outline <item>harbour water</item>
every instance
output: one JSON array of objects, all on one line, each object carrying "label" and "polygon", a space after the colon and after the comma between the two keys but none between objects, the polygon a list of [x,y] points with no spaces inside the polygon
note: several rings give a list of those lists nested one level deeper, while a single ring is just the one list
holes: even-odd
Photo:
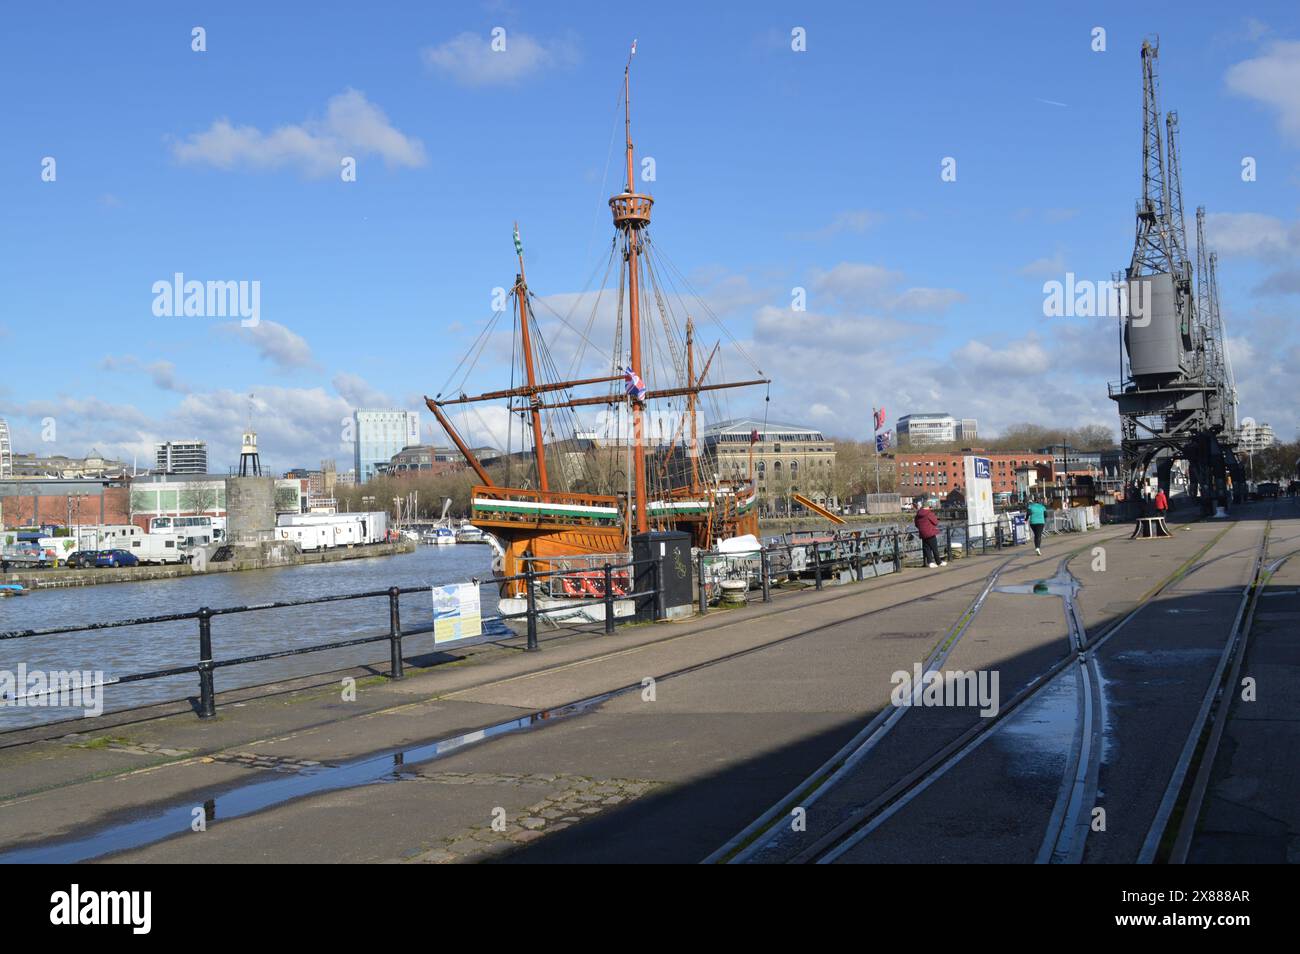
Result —
[{"label": "harbour water", "polygon": [[[0,600],[0,633],[93,623],[213,608],[259,604],[402,587],[428,586],[491,579],[491,549],[485,545],[459,545],[447,547],[421,546],[413,553],[344,562],[188,577],[178,579],[37,591],[25,596]],[[69,670],[103,672],[105,679],[196,663],[199,650],[197,620],[57,635],[0,640],[0,671],[15,672],[24,664],[28,672]],[[216,660],[384,633],[388,630],[388,599],[376,598],[218,616],[212,620],[213,655]],[[378,643],[289,657],[216,670],[217,691],[378,661],[387,671],[388,643]],[[198,675],[187,674],[104,688],[104,711],[192,696],[197,693]],[[77,716],[81,710],[28,706],[0,706],[0,731]],[[400,599],[404,628],[430,624],[433,602],[429,594],[407,594]],[[404,639],[404,652],[408,657],[432,651],[432,634]],[[488,584],[479,588],[485,617],[496,612],[496,587]]]}]

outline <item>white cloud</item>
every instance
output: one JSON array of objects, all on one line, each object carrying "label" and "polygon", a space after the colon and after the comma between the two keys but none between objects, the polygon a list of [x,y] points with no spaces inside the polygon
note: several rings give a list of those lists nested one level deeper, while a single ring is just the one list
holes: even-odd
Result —
[{"label": "white cloud", "polygon": [[919,287],[899,288],[905,276],[882,266],[866,263],[844,263],[838,264],[828,271],[813,270],[810,284],[815,294],[829,295],[833,301],[850,310],[869,308],[890,312],[940,315],[954,304],[965,300],[965,295],[957,290]]},{"label": "white cloud", "polygon": [[311,119],[265,132],[253,126],[235,126],[226,118],[218,119],[206,131],[194,134],[172,145],[173,156],[180,162],[211,165],[223,169],[249,168],[257,171],[292,167],[309,176],[338,174],[343,156],[358,158],[378,155],[388,166],[419,167],[426,163],[424,147],[418,139],[409,137],[391,125],[386,115],[359,91],[349,89],[329,99],[325,119]]},{"label": "white cloud", "polygon": [[1017,270],[1019,274],[1029,277],[1059,277],[1064,275],[1065,271],[1064,254],[1058,250],[1053,256],[1036,259]]},{"label": "white cloud", "polygon": [[1264,53],[1230,67],[1225,75],[1225,83],[1231,91],[1265,104],[1276,112],[1280,129],[1289,138],[1300,141],[1300,41],[1275,41],[1266,46]]},{"label": "white cloud", "polygon": [[309,345],[302,337],[280,324],[263,319],[257,325],[249,327],[233,323],[220,326],[225,333],[236,335],[252,345],[260,356],[272,362],[279,367],[286,370],[313,366],[315,362]]},{"label": "white cloud", "polygon": [[1275,259],[1300,246],[1300,230],[1295,225],[1289,226],[1276,217],[1260,213],[1225,213],[1209,213],[1206,217],[1206,230],[1207,246],[1225,256],[1234,255],[1270,259]]},{"label": "white cloud", "polygon": [[1033,335],[1023,340],[1010,343],[1004,348],[998,349],[976,340],[970,341],[953,351],[952,360],[969,372],[979,375],[989,375],[1001,379],[1008,377],[1036,377],[1044,373],[1049,365],[1049,355]]},{"label": "white cloud", "polygon": [[819,240],[829,238],[844,232],[862,233],[884,221],[885,216],[881,213],[868,209],[840,211],[828,225],[810,232],[802,233],[796,237],[808,240]]},{"label": "white cloud", "polygon": [[177,380],[175,365],[169,361],[162,360],[147,364],[134,356],[115,357],[110,355],[102,359],[101,366],[104,370],[127,372],[142,372],[148,374],[153,384],[160,389],[180,393],[186,393],[191,389],[185,384]]},{"label": "white cloud", "polygon": [[364,379],[355,373],[341,372],[334,376],[331,382],[335,390],[355,408],[369,408],[394,406],[393,401],[384,393],[373,387]]},{"label": "white cloud", "polygon": [[572,36],[543,40],[518,31],[507,31],[504,37],[505,49],[494,50],[492,36],[464,32],[436,46],[425,48],[421,54],[426,65],[448,76],[460,85],[474,87],[511,85],[550,68],[571,66],[579,60],[577,42]]}]

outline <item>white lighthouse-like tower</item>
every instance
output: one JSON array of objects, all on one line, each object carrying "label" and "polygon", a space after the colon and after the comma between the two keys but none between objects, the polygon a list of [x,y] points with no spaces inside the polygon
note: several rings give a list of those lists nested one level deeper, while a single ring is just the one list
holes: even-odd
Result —
[{"label": "white lighthouse-like tower", "polygon": [[239,477],[262,477],[262,471],[257,446],[257,434],[250,430],[243,433],[239,471]]}]

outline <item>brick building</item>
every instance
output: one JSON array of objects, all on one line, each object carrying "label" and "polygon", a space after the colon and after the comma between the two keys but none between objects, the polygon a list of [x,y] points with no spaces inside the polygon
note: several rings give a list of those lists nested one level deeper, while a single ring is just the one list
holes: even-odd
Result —
[{"label": "brick building", "polygon": [[1016,470],[1028,466],[1037,466],[1040,479],[1051,482],[1054,478],[1052,453],[1038,453],[1030,451],[987,452],[977,449],[965,449],[959,452],[949,453],[929,452],[901,453],[896,456],[898,493],[903,497],[929,495],[945,497],[955,490],[965,496],[965,470],[963,458],[969,454],[989,459],[993,494],[1015,494],[1017,490]]},{"label": "brick building", "polygon": [[26,479],[0,481],[0,528],[9,529],[47,525],[108,524],[126,524],[130,522],[130,492],[125,482],[88,479]]}]

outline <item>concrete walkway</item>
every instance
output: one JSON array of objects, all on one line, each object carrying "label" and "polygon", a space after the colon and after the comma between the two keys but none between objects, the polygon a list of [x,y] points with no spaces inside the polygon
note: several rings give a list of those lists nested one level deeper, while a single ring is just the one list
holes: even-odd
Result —
[{"label": "concrete walkway", "polygon": [[[683,623],[625,627],[612,637],[574,630],[548,634],[539,654],[522,653],[515,641],[475,649],[395,683],[372,675],[360,682],[356,702],[341,699],[339,675],[221,696],[215,721],[165,707],[1,739],[0,855],[4,860],[93,859],[192,861],[400,861],[513,860],[696,861],[706,855],[788,791],[888,704],[892,672],[909,669],[948,637],[993,569],[1009,558],[1008,580],[1050,577],[1072,552],[1091,566],[1094,546],[1104,546],[1109,568],[1084,584],[1089,627],[1118,616],[1198,551],[1224,525],[1192,524],[1167,541],[1128,541],[1125,526],[1050,538],[1040,559],[1025,547],[862,583],[778,595],[772,604],[706,615]],[[576,714],[551,711],[528,728],[441,754],[419,746],[629,687],[634,688]],[[1060,640],[1057,631],[1016,624],[969,632],[961,644],[996,659],[1023,657],[1022,637],[1048,645]]]}]

